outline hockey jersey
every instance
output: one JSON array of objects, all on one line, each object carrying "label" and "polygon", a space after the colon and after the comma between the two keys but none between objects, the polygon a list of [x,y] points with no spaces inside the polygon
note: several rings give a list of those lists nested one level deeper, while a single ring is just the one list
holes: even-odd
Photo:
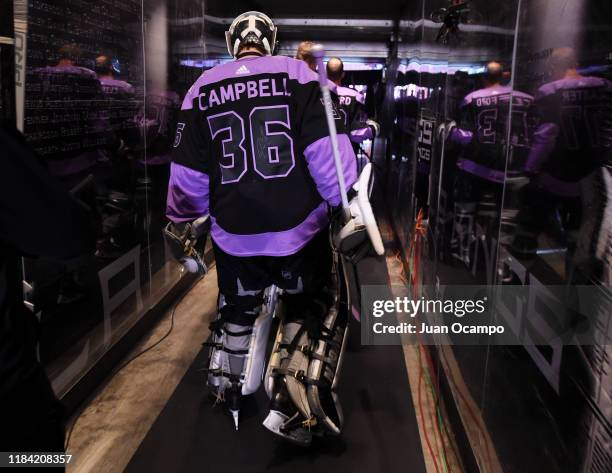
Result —
[{"label": "hockey jersey", "polygon": [[362,94],[356,90],[348,87],[341,86],[337,86],[336,91],[339,101],[339,111],[342,116],[345,127],[349,134],[351,141],[355,143],[360,143],[368,139],[373,139],[373,134],[372,129],[366,125],[367,115],[364,108],[364,98]]},{"label": "hockey jersey", "polygon": [[[167,217],[174,222],[190,221],[210,212],[212,238],[223,251],[236,256],[283,256],[293,254],[299,250],[328,224],[328,204],[335,207],[341,201],[323,102],[317,75],[302,61],[282,56],[253,57],[249,56],[218,66],[203,73],[186,94],[178,120],[168,193]],[[356,182],[356,160],[349,138],[344,132],[340,114],[335,110],[340,156],[347,187]]]},{"label": "hockey jersey", "polygon": [[606,123],[609,112],[612,84],[607,80],[595,77],[580,77],[555,81],[542,85],[536,95],[536,107],[540,121],[533,138],[533,145],[527,164],[527,169],[532,172],[541,174],[549,189],[560,194],[576,194],[579,190],[570,183],[575,183],[593,171],[596,167],[601,165],[610,141],[610,130]]},{"label": "hockey jersey", "polygon": [[100,77],[99,79],[101,86],[103,92],[106,97],[117,100],[126,99],[133,99],[134,97],[135,91],[133,86],[127,82],[109,77]]},{"label": "hockey jersey", "polygon": [[[102,75],[99,79],[103,95],[106,100],[104,104],[110,125],[117,138],[128,142],[131,135],[136,126],[134,119],[136,112],[135,105],[136,103],[134,86],[125,81]],[[101,150],[101,154],[108,160],[112,153],[105,150]]]},{"label": "hockey jersey", "polygon": [[27,140],[35,151],[44,158],[50,172],[58,176],[66,176],[81,172],[95,166],[100,156],[99,150],[111,146],[115,140],[105,107],[100,83],[94,71],[83,67],[58,65],[32,69],[29,73],[26,84],[28,100],[26,104],[24,130]]},{"label": "hockey jersey", "polygon": [[532,104],[533,97],[525,93],[513,90],[508,86],[501,85],[477,90],[467,95],[461,104],[461,118],[459,127],[454,129],[450,139],[465,146],[462,156],[458,161],[458,167],[470,173],[491,181],[503,182],[505,177],[508,143],[508,119],[512,100],[512,115],[510,135],[510,143],[512,147],[512,161],[508,166],[509,170],[519,171],[524,165],[530,145],[530,137],[533,120]]},{"label": "hockey jersey", "polygon": [[177,113],[181,106],[180,97],[176,92],[168,90],[153,90],[147,92],[145,105],[134,119],[142,135],[146,135],[146,139],[141,139],[141,144],[146,143],[146,150],[145,157],[140,161],[149,165],[166,165],[171,161],[172,147],[177,120]]}]

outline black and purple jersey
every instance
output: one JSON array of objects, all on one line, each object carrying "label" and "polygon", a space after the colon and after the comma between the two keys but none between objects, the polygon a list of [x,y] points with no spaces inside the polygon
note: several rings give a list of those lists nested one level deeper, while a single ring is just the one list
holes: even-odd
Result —
[{"label": "black and purple jersey", "polygon": [[127,82],[121,80],[103,76],[99,78],[101,86],[103,92],[106,97],[119,100],[124,99],[133,99],[135,91],[133,86]]},{"label": "black and purple jersey", "polygon": [[349,136],[352,142],[356,143],[360,143],[368,139],[372,139],[374,137],[371,127],[366,125],[367,115],[364,108],[365,101],[363,95],[356,90],[348,87],[341,86],[337,86],[336,91],[339,102],[339,110],[344,122],[345,128],[349,132]]},{"label": "black and purple jersey", "polygon": [[[203,73],[189,90],[183,102],[177,125],[168,194],[167,217],[174,222],[190,221],[210,212],[212,225],[211,237],[224,252],[237,256],[284,256],[296,253],[328,224],[328,205],[335,206],[340,203],[340,196],[323,102],[317,75],[302,61],[280,56],[253,57],[249,56],[218,66]],[[344,132],[340,114],[335,113],[341,159],[347,187],[356,181],[356,160],[349,138]]]},{"label": "black and purple jersey", "polygon": [[523,167],[529,148],[533,117],[532,106],[534,97],[506,86],[499,85],[477,90],[467,95],[461,105],[461,118],[459,127],[454,129],[451,135],[451,140],[465,146],[462,156],[458,161],[457,166],[465,171],[491,181],[503,182],[505,177],[508,134],[508,119],[510,112],[510,105],[512,100],[512,115],[510,135],[513,162],[509,164],[508,169],[518,171]]},{"label": "black and purple jersey", "polygon": [[33,69],[29,73],[26,85],[28,98],[25,108],[25,132],[26,138],[35,151],[44,158],[50,172],[55,175],[62,176],[79,173],[95,165],[100,156],[99,150],[109,145],[114,139],[106,111],[100,106],[103,98],[101,86],[96,74],[92,70],[78,66],[60,65]]},{"label": "black and purple jersey", "polygon": [[103,95],[106,100],[106,107],[110,124],[115,134],[126,141],[128,141],[130,134],[136,127],[134,120],[137,110],[134,86],[124,81],[110,77],[103,76],[99,78]]},{"label": "black and purple jersey", "polygon": [[575,183],[590,173],[601,164],[610,140],[610,130],[605,125],[612,89],[612,83],[605,79],[594,77],[579,77],[559,80],[541,86],[536,96],[536,107],[540,121],[533,138],[533,146],[527,164],[527,169],[533,173],[542,173],[543,179],[548,179],[561,194],[578,193],[577,189],[570,189],[571,183]]},{"label": "black and purple jersey", "polygon": [[136,116],[135,121],[141,133],[146,133],[146,140],[141,141],[146,144],[145,158],[143,161],[150,165],[162,165],[170,162],[172,153],[177,121],[178,113],[181,107],[180,97],[176,92],[164,90],[153,90],[146,93],[145,105]]}]

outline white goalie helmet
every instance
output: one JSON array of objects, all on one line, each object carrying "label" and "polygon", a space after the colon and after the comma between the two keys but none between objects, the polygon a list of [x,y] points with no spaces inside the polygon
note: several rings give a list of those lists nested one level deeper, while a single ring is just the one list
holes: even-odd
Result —
[{"label": "white goalie helmet", "polygon": [[271,19],[266,15],[260,12],[254,11],[248,11],[240,15],[234,19],[229,28],[225,33],[228,51],[232,57],[236,57],[241,45],[252,45],[261,47],[268,55],[272,55],[276,42],[276,37],[277,29]]}]

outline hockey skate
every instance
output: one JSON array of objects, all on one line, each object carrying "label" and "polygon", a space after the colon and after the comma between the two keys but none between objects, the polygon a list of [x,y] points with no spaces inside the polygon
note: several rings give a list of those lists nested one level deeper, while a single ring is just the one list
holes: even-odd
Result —
[{"label": "hockey skate", "polygon": [[278,289],[273,285],[264,292],[264,305],[255,309],[256,320],[252,326],[244,326],[226,321],[229,311],[233,310],[231,306],[226,305],[222,296],[220,297],[218,317],[211,325],[212,336],[210,341],[203,344],[210,348],[207,366],[203,370],[207,375],[207,383],[213,394],[216,403],[222,402],[226,404],[234,422],[235,430],[239,428],[239,415],[242,396],[248,395],[256,392],[260,385],[265,367],[265,355],[271,323],[276,307]]}]

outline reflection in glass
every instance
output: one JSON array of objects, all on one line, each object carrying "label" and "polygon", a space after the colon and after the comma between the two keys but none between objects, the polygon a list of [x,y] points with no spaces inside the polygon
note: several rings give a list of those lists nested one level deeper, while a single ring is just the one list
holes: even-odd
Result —
[{"label": "reflection in glass", "polygon": [[[178,33],[171,28],[169,16],[178,17],[184,12],[174,3],[170,14],[165,1],[128,0],[111,8],[91,0],[71,0],[58,3],[45,0],[29,5],[27,12],[27,70],[24,104],[24,132],[27,141],[45,163],[49,173],[57,178],[87,212],[95,234],[95,251],[69,263],[24,260],[25,278],[33,288],[28,296],[41,320],[40,355],[59,397],[64,395],[85,372],[161,297],[179,280],[178,266],[167,257],[161,235],[176,111],[180,105],[181,73],[173,71],[180,58],[172,58],[169,45],[171,35]],[[195,7],[201,14],[201,2],[195,2],[183,11],[190,16]],[[199,33],[181,31],[185,39]],[[143,22],[148,24],[143,38]]]}]

